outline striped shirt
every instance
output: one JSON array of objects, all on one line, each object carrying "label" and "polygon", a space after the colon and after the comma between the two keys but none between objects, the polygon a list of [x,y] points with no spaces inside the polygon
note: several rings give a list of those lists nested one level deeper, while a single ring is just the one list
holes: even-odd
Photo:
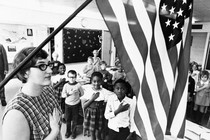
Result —
[{"label": "striped shirt", "polygon": [[[6,114],[6,113],[13,109],[15,109],[21,111],[25,117],[28,123],[30,130],[30,140],[43,140],[48,134],[49,136],[50,130],[49,113],[53,114],[52,113],[54,108],[58,108],[61,113],[61,111],[60,107],[57,101],[58,100],[56,96],[55,97],[56,92],[51,88],[53,87],[45,87],[42,92],[43,93],[38,96],[29,96],[21,92],[17,93],[14,98],[10,101],[6,108],[3,118],[3,120]],[[61,140],[61,136],[60,135],[55,139],[57,140]]]}]

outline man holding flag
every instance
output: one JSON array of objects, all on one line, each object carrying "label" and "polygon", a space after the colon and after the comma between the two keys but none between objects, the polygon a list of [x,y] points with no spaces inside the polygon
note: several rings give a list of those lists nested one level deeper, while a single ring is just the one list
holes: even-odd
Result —
[{"label": "man holding flag", "polygon": [[120,61],[129,81],[132,86],[135,93],[137,101],[134,120],[135,118],[136,131],[138,139],[149,140],[163,140],[169,137],[184,139],[185,123],[185,115],[187,100],[187,85],[188,68],[190,53],[191,21],[193,0],[96,0],[97,5],[105,21],[114,41]]}]

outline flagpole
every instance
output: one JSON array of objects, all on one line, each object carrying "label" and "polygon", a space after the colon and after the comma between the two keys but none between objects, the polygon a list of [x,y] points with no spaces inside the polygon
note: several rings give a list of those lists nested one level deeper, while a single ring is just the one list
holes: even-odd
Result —
[{"label": "flagpole", "polygon": [[52,39],[55,35],[69,23],[75,16],[89,4],[92,0],[86,0],[82,5],[75,10],[73,14],[68,17],[62,24],[47,37],[44,41],[29,54],[26,58],[26,59],[23,60],[18,67],[11,72],[0,84],[0,89],[13,77],[14,77],[21,68],[22,67],[29,61],[30,61],[32,57],[34,57],[37,53],[38,52]]}]

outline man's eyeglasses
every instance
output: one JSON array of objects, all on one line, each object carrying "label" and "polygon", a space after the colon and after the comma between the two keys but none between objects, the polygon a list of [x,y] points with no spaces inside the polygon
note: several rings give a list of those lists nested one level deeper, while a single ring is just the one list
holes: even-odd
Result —
[{"label": "man's eyeglasses", "polygon": [[46,70],[48,66],[52,69],[53,67],[53,63],[50,63],[46,64],[40,64],[36,66],[33,66],[31,67],[38,68],[42,71],[45,71]]}]

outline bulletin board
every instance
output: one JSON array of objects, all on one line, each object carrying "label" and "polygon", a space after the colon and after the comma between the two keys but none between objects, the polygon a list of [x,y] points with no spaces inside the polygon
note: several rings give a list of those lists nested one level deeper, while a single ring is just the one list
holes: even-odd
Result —
[{"label": "bulletin board", "polygon": [[[69,63],[86,62],[88,57],[91,56],[93,56],[92,51],[95,50],[99,50],[101,47],[102,30],[92,30],[82,29],[68,28],[64,28],[63,31],[63,44],[64,64]],[[100,52],[98,57],[100,57],[101,53]]]}]

